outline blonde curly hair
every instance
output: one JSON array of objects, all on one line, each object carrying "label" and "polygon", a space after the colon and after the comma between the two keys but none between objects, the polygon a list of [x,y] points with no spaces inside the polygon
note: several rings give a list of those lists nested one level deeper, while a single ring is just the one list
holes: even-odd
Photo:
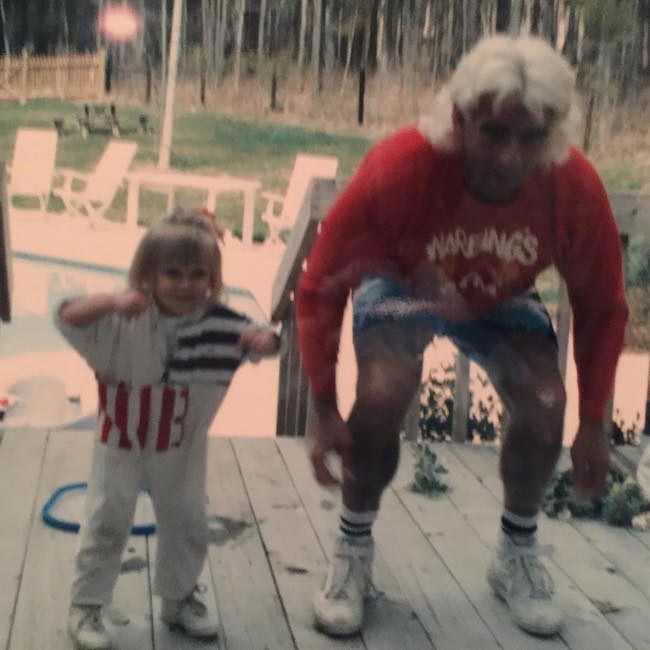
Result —
[{"label": "blonde curly hair", "polygon": [[530,36],[515,37],[498,35],[480,40],[460,61],[449,81],[435,96],[431,110],[420,118],[419,130],[437,149],[452,150],[460,145],[455,141],[451,110],[455,107],[466,117],[470,117],[483,97],[493,97],[493,110],[498,110],[505,100],[514,97],[520,100],[530,113],[541,120],[548,120],[549,127],[548,136],[541,163],[547,165],[561,162],[567,158],[570,143],[580,121],[580,114],[575,93],[575,74],[568,62],[543,39]]}]

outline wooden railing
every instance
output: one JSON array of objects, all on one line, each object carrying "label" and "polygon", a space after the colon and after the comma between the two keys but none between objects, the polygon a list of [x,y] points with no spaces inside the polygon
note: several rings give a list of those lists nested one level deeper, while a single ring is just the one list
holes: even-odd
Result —
[{"label": "wooden railing", "polygon": [[[281,323],[289,344],[280,361],[279,392],[276,431],[276,435],[303,436],[309,427],[310,405],[308,383],[301,365],[292,297],[297,280],[318,230],[318,226],[345,182],[339,178],[335,181],[315,179],[303,202],[273,286],[272,299],[272,319]],[[650,237],[650,196],[618,193],[612,193],[610,198],[624,249],[630,236]],[[471,401],[470,384],[470,361],[465,355],[458,353],[456,358],[452,431],[453,441],[466,442]],[[560,280],[558,301],[557,330],[560,368],[563,378],[566,374],[571,320],[571,312],[565,283]],[[413,413],[407,416],[406,423],[407,433],[414,437],[417,431],[417,414],[419,410],[419,398],[413,401]]]},{"label": "wooden railing", "polygon": [[22,101],[32,98],[43,97],[55,97],[63,99],[96,99],[102,97],[104,93],[105,69],[105,52],[86,54],[67,54],[51,56],[30,56],[25,49],[21,56],[0,57],[0,96],[5,93]]}]

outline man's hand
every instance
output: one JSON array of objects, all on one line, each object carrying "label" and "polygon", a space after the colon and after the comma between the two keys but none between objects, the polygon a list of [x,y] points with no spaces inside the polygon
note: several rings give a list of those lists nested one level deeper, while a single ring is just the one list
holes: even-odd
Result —
[{"label": "man's hand", "polygon": [[601,423],[582,421],[580,425],[574,442],[571,449],[571,455],[573,466],[573,480],[575,497],[579,500],[586,500],[601,494],[604,489],[606,478],[610,465],[610,447],[607,433]]},{"label": "man's hand", "polygon": [[151,302],[151,297],[140,290],[132,289],[128,289],[119,293],[114,295],[114,306],[115,312],[128,319],[136,317],[145,311]]},{"label": "man's hand", "polygon": [[342,481],[333,475],[327,464],[327,457],[332,452],[338,453],[343,462],[343,472],[350,463],[350,455],[352,444],[352,437],[347,425],[343,420],[335,405],[327,406],[316,403],[312,446],[309,454],[316,480],[322,485],[331,487],[340,485]]}]

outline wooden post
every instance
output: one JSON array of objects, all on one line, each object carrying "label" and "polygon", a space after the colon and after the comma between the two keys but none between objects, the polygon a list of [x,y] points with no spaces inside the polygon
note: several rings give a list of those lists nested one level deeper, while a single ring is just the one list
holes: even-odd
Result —
[{"label": "wooden post", "polygon": [[276,110],[277,106],[276,98],[277,88],[277,76],[276,69],[274,66],[273,70],[271,84],[271,98],[270,107],[272,111]]},{"label": "wooden post", "polygon": [[6,170],[4,161],[0,161],[0,320],[7,322],[11,320],[11,297],[13,285],[11,247],[9,227],[9,215],[6,185]]},{"label": "wooden post", "polygon": [[105,60],[104,61],[104,87],[103,89],[105,94],[110,94],[111,90],[112,82],[112,71],[113,65],[112,46],[109,44],[107,47]]},{"label": "wooden post", "polygon": [[458,351],[456,358],[455,370],[454,399],[452,427],[452,440],[455,442],[463,443],[467,440],[468,426],[468,420],[471,398],[469,387],[470,365],[469,358],[465,355]]},{"label": "wooden post", "polygon": [[27,49],[23,47],[22,54],[22,66],[21,70],[22,74],[22,93],[20,102],[22,105],[26,104],[27,99],[28,87],[28,73],[29,55]]},{"label": "wooden post", "polygon": [[410,403],[403,420],[402,427],[406,439],[413,441],[418,439],[419,435],[420,405],[421,394],[422,386],[420,385],[414,395]]},{"label": "wooden post", "polygon": [[145,72],[146,86],[145,99],[145,103],[148,104],[151,102],[152,86],[152,71],[151,60],[147,52],[145,50],[144,54]]},{"label": "wooden post", "polygon": [[360,70],[359,81],[358,111],[358,124],[363,126],[364,118],[364,111],[365,89],[365,69],[363,66]]}]

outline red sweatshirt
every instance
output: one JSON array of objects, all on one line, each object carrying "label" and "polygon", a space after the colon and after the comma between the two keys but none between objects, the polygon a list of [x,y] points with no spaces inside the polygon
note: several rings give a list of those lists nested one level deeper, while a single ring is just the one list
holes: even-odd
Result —
[{"label": "red sweatshirt", "polygon": [[315,395],[335,396],[335,370],[343,314],[348,295],[368,273],[381,273],[401,278],[413,295],[425,298],[439,291],[440,277],[452,290],[455,306],[443,310],[443,317],[457,320],[472,319],[529,288],[538,274],[554,263],[567,284],[574,317],[574,345],[578,374],[581,416],[602,420],[613,386],[617,361],[621,351],[628,312],[623,285],[620,241],[606,192],[595,170],[581,153],[573,149],[566,162],[531,174],[514,200],[505,204],[486,204],[471,196],[463,185],[460,155],[436,150],[413,126],[395,134],[373,147],[326,217],[299,283],[296,300],[299,340],[304,366]]}]

